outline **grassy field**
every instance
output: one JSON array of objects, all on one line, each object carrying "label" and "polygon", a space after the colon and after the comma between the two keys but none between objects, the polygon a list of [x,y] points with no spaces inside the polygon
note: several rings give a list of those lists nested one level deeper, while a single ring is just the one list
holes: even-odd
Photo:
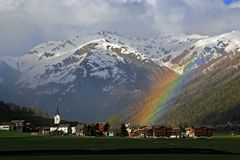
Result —
[{"label": "grassy field", "polygon": [[239,156],[217,155],[113,155],[95,155],[91,156],[87,155],[88,156],[45,156],[31,157],[33,156],[27,157],[1,157],[1,160],[136,160],[147,160],[145,159],[152,160],[235,160],[239,159]]},{"label": "grassy field", "polygon": [[[27,133],[9,132],[0,131],[0,151],[42,150],[65,150],[88,149],[114,149],[149,148],[201,148],[212,149],[234,153],[240,153],[240,136],[233,136],[229,134],[218,134],[211,139],[141,139],[119,138],[93,138],[89,137],[87,138],[68,136],[48,136],[32,135]],[[229,155],[192,155],[194,154],[186,155],[167,155],[161,154],[163,155],[119,155],[115,156],[111,155],[97,155],[93,156],[87,155],[83,156],[44,156],[32,157],[28,156],[16,157],[0,157],[1,160],[11,160],[16,159],[20,160],[22,159],[26,160],[31,159],[56,159],[60,160],[83,159],[111,159],[115,160],[122,159],[146,159],[150,158],[154,160],[155,159],[194,159],[196,160],[201,159],[214,159],[222,160],[227,159],[239,159],[239,156]]]}]

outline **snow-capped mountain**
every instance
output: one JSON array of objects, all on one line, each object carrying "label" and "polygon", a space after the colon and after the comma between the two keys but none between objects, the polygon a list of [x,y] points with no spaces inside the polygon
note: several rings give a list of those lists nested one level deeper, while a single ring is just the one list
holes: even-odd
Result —
[{"label": "snow-capped mountain", "polygon": [[[192,70],[203,66],[228,53],[240,53],[240,31],[235,31],[221,35],[212,37],[200,35],[167,35],[158,37],[146,38],[125,37],[116,33],[106,32],[99,32],[96,34],[85,34],[66,41],[50,41],[36,46],[27,53],[20,57],[4,57],[0,58],[0,89],[5,92],[0,93],[1,99],[28,105],[38,105],[43,106],[50,111],[54,111],[56,104],[61,102],[63,106],[62,109],[66,114],[66,118],[85,120],[89,120],[86,114],[94,110],[96,116],[97,112],[101,111],[100,115],[104,115],[101,119],[107,118],[103,113],[113,114],[117,113],[127,106],[136,102],[144,93],[155,80],[166,72],[172,72],[176,74],[183,74],[188,70]],[[105,101],[110,98],[112,98],[109,102]]]}]

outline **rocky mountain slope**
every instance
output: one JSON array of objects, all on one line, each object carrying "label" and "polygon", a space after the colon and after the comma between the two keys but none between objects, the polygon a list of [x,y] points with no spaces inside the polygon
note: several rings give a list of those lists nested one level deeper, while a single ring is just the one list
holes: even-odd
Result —
[{"label": "rocky mountain slope", "polygon": [[[54,112],[56,104],[60,104],[60,108],[64,114],[64,118],[74,120],[88,121],[99,120],[106,120],[110,115],[119,114],[124,114],[123,112],[126,108],[134,106],[135,103],[139,102],[144,95],[150,88],[151,84],[156,82],[159,78],[167,72],[179,75],[189,71],[199,70],[195,76],[208,76],[213,72],[217,72],[219,59],[233,53],[239,56],[240,47],[240,31],[236,31],[213,37],[198,35],[171,35],[149,38],[144,38],[124,37],[116,33],[102,32],[95,34],[82,35],[66,41],[50,41],[39,45],[35,47],[28,53],[20,57],[4,57],[0,58],[0,98],[4,100],[14,102],[19,104],[41,106],[45,111]],[[239,57],[237,59],[235,66],[239,65]],[[235,65],[229,64],[231,68]]]}]

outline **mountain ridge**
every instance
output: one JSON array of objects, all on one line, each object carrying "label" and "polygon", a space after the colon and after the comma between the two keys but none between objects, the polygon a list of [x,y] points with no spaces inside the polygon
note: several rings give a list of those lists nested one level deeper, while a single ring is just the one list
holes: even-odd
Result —
[{"label": "mountain ridge", "polygon": [[[167,36],[144,38],[126,38],[116,33],[104,32],[99,32],[98,34],[86,36],[77,36],[73,39],[64,41],[51,41],[40,44],[21,57],[6,57],[0,58],[0,87],[3,91],[0,97],[9,101],[16,101],[16,103],[29,105],[34,104],[41,105],[50,112],[54,111],[52,106],[62,103],[64,112],[67,113],[65,119],[71,118],[83,120],[91,119],[90,117],[96,117],[96,120],[101,119],[106,119],[108,116],[120,113],[127,107],[132,106],[140,100],[149,89],[152,83],[156,83],[156,80],[167,72],[172,72],[172,74],[183,74],[188,71],[204,68],[201,72],[206,72],[211,69],[215,70],[213,61],[231,53],[239,54],[240,50],[240,31],[232,32],[212,37],[208,36],[194,35]],[[95,113],[87,118],[93,109]],[[70,113],[76,112],[73,117]],[[25,99],[29,97],[29,102]],[[207,65],[211,63],[212,67]],[[101,107],[92,107],[97,105]],[[103,113],[104,117],[100,114]]]}]

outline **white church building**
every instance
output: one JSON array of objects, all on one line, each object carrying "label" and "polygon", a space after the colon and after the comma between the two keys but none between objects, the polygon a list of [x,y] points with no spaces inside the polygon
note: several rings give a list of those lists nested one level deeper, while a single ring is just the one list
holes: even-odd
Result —
[{"label": "white church building", "polygon": [[54,124],[60,124],[61,119],[58,108],[57,107],[57,112],[54,116]]},{"label": "white church building", "polygon": [[76,127],[78,123],[74,122],[70,123],[61,123],[61,116],[60,116],[58,108],[57,107],[57,111],[55,115],[54,116],[54,123],[50,128],[50,133],[57,132],[62,132],[64,134],[76,134]]}]

